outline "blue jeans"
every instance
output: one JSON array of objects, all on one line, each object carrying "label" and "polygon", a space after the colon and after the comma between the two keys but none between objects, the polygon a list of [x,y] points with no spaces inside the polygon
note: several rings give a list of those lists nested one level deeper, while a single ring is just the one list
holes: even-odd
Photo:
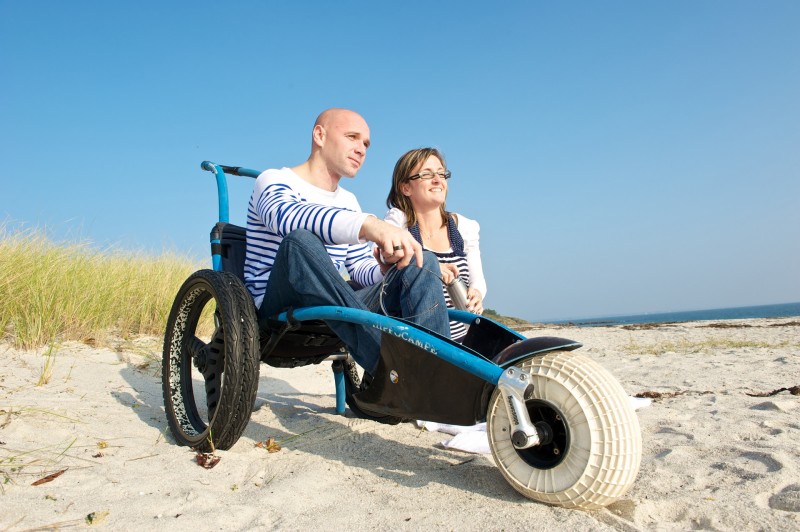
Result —
[{"label": "blue jeans", "polygon": [[[381,313],[379,298],[382,283],[355,290],[341,277],[320,239],[310,231],[299,229],[293,231],[281,241],[271,272],[265,297],[257,314],[260,322],[289,308],[299,308],[311,306],[341,306]],[[432,253],[425,251],[423,269],[418,268],[414,262],[401,270],[393,270],[387,275],[383,300],[384,306],[389,315],[399,316],[449,338],[449,324],[446,305],[439,277],[439,262]],[[373,328],[345,322],[326,321],[327,324],[348,347],[355,361],[369,373],[373,375],[380,358],[380,332]]]}]

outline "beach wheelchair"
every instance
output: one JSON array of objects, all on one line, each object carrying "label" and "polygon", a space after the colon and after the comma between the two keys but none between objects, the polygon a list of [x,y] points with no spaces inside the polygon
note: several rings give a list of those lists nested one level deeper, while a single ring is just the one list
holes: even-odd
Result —
[{"label": "beach wheelchair", "polygon": [[[175,299],[167,323],[163,354],[162,389],[168,425],[177,443],[204,452],[233,447],[246,428],[255,402],[261,365],[288,368],[324,363],[332,364],[337,413],[344,414],[348,406],[353,415],[385,423],[418,420],[468,426],[485,420],[492,457],[503,476],[518,492],[531,499],[563,507],[600,508],[618,499],[630,488],[638,472],[642,447],[638,419],[620,382],[595,362],[575,352],[582,344],[558,337],[528,338],[492,320],[466,311],[449,310],[449,319],[469,325],[467,335],[460,344],[400,318],[343,307],[325,306],[289,309],[259,326],[254,303],[243,282],[246,241],[244,228],[229,223],[227,175],[256,178],[260,171],[205,162],[200,167],[216,176],[220,218],[211,231],[212,269],[196,271],[184,282]],[[344,345],[325,323],[338,320],[375,328],[381,332],[381,361],[370,385],[363,388],[358,369]]]}]

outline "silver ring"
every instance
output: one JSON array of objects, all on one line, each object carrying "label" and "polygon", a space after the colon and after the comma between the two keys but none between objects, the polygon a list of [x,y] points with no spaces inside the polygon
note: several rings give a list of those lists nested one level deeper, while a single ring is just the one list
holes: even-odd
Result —
[{"label": "silver ring", "polygon": [[394,251],[398,251],[403,250],[403,246],[401,245],[395,245],[393,248]]}]

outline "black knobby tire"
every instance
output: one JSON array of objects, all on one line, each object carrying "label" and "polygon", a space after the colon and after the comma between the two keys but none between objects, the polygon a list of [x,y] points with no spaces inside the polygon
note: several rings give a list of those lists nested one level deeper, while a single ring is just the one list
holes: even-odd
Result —
[{"label": "black knobby tire", "polygon": [[524,496],[549,504],[572,508],[599,509],[617,500],[632,486],[639,470],[642,449],[641,434],[637,417],[623,388],[613,376],[594,361],[574,352],[554,351],[541,356],[530,356],[515,365],[529,374],[534,388],[533,396],[525,402],[532,422],[546,427],[546,444],[521,450],[514,447],[511,441],[510,423],[506,406],[498,389],[492,394],[487,415],[487,429],[491,451],[498,467],[508,482]]},{"label": "black knobby tire", "polygon": [[[177,443],[205,452],[215,449],[228,449],[236,443],[249,421],[256,395],[259,375],[259,340],[255,309],[250,295],[240,280],[230,273],[207,270],[201,270],[191,275],[184,283],[175,298],[166,329],[162,363],[162,390],[169,427]],[[209,315],[213,310],[214,330],[207,342],[198,338],[198,327],[203,321],[210,322]]]}]

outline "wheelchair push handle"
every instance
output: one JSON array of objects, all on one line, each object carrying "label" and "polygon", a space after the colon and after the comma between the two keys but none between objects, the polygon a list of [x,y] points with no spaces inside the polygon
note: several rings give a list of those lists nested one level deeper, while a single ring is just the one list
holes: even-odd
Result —
[{"label": "wheelchair push handle", "polygon": [[209,161],[204,161],[200,164],[203,170],[212,172],[216,174],[220,169],[224,174],[256,178],[260,175],[260,171],[237,166],[218,165]]},{"label": "wheelchair push handle", "polygon": [[218,190],[219,222],[229,223],[229,210],[228,191],[226,174],[236,175],[256,178],[260,175],[260,171],[239,167],[235,167],[218,165],[209,161],[202,161],[201,168],[206,171],[212,172],[215,176]]}]

